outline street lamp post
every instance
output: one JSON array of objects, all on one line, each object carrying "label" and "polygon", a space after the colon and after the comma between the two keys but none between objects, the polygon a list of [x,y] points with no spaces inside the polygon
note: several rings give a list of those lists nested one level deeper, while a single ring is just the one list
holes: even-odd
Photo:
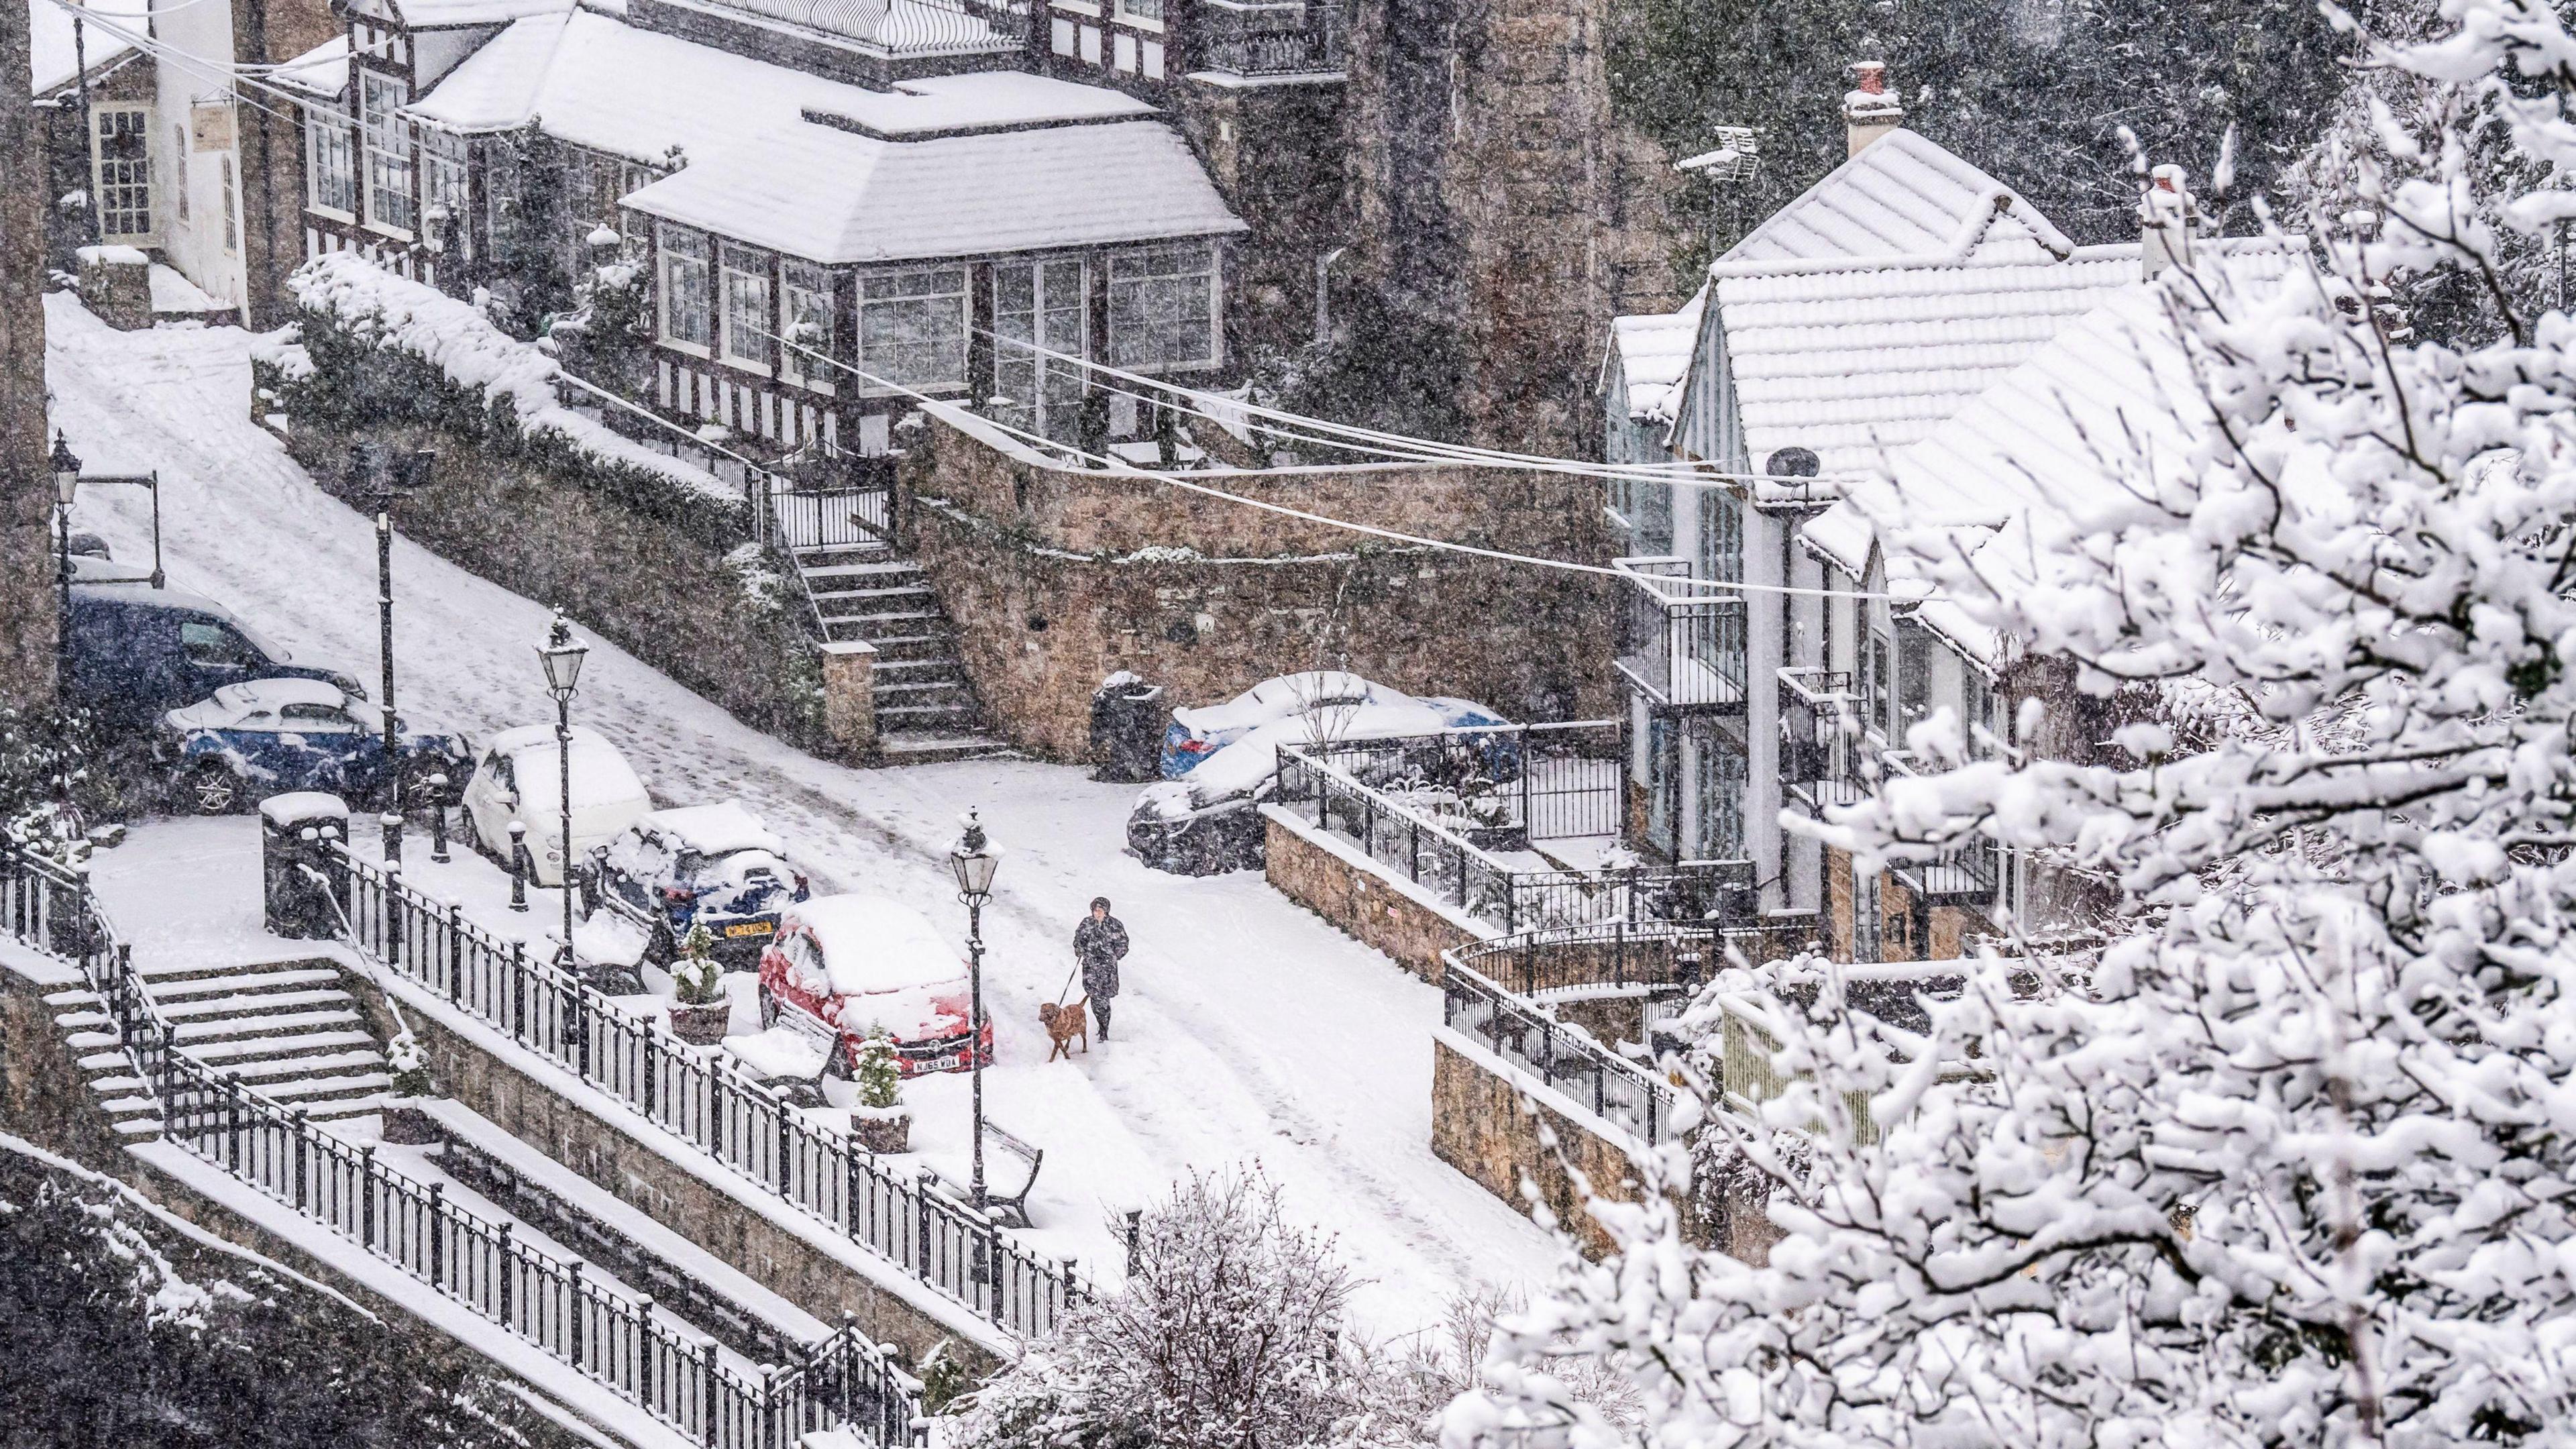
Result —
[{"label": "street lamp post", "polygon": [[574,914],[572,874],[570,748],[569,709],[588,648],[574,638],[568,621],[558,608],[553,617],[547,640],[538,650],[545,673],[548,691],[558,705],[557,737],[559,752],[560,855],[563,934],[563,963],[567,971],[574,969],[573,938]]},{"label": "street lamp post", "polygon": [[70,451],[65,436],[58,428],[49,459],[56,497],[58,601],[56,636],[56,680],[55,735],[57,794],[67,813],[70,805],[70,769],[67,718],[72,653],[69,644],[72,610],[68,521],[80,480],[81,461]]},{"label": "street lamp post", "polygon": [[399,868],[402,850],[404,794],[396,712],[392,583],[391,566],[393,533],[391,509],[396,495],[389,461],[379,449],[362,444],[352,450],[352,487],[367,487],[374,506],[379,582],[380,642],[383,738],[388,785],[387,802],[382,820],[384,857],[389,868]]},{"label": "street lamp post", "polygon": [[976,811],[970,809],[965,816],[963,835],[951,851],[951,864],[962,900],[970,909],[970,1017],[969,1050],[972,1108],[972,1164],[970,1193],[973,1206],[980,1212],[987,1202],[984,1156],[983,1074],[985,1017],[981,981],[981,968],[984,951],[980,933],[980,911],[990,897],[1000,853],[990,847]]}]

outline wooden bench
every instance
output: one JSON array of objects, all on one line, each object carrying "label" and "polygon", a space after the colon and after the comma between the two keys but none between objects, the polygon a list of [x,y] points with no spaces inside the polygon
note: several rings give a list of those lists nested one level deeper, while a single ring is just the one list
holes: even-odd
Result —
[{"label": "wooden bench", "polygon": [[[985,1212],[1002,1226],[1024,1230],[1033,1226],[1025,1202],[1038,1176],[1045,1152],[986,1118],[983,1130],[989,1164],[996,1151],[1026,1164],[1027,1170],[1016,1191],[1005,1192],[987,1175]],[[935,1174],[942,1188],[957,1201],[972,1204],[971,1187],[948,1179],[944,1174]]]}]

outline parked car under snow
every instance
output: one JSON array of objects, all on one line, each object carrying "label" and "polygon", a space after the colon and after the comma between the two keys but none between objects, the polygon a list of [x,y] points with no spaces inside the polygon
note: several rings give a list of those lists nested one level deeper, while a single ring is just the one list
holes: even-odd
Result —
[{"label": "parked car under snow", "polygon": [[[561,761],[553,725],[529,725],[501,731],[477,756],[473,775],[462,796],[466,843],[506,866],[510,822],[524,823],[533,883],[550,888],[563,882],[567,854],[561,840]],[[596,847],[605,845],[653,809],[643,782],[615,746],[590,729],[575,726],[570,733],[572,859],[579,859]]]},{"label": "parked car under snow", "polygon": [[810,1012],[838,1033],[831,1070],[842,1075],[854,1070],[856,1044],[881,1027],[891,1040],[899,1072],[906,1076],[967,1069],[978,1054],[988,1066],[993,1056],[989,1012],[981,1038],[971,1049],[969,968],[957,949],[914,909],[883,897],[840,893],[787,905],[758,969],[763,1029],[776,1027],[784,1007]]},{"label": "parked car under snow", "polygon": [[598,852],[597,902],[645,930],[644,960],[667,966],[694,925],[706,927],[715,940],[714,954],[730,968],[751,969],[776,930],[781,908],[808,898],[807,880],[783,861],[784,843],[739,801],[661,810],[646,815]]},{"label": "parked car under snow", "polygon": [[[1128,822],[1128,848],[1152,868],[1197,876],[1261,865],[1263,830],[1257,806],[1274,786],[1279,748],[1285,746],[1429,735],[1509,723],[1480,703],[1446,697],[1416,698],[1342,671],[1319,671],[1270,679],[1223,705],[1176,711],[1165,740],[1164,779],[1143,790]],[[1492,748],[1506,753],[1517,747],[1498,739]]]},{"label": "parked car under snow", "polygon": [[364,801],[385,788],[394,766],[403,770],[407,794],[415,796],[434,773],[460,779],[470,754],[462,735],[400,727],[392,760],[384,750],[384,714],[378,705],[352,697],[333,684],[311,678],[272,678],[226,685],[197,703],[163,715],[154,744],[178,805],[201,814],[229,814],[266,795],[315,790]]}]

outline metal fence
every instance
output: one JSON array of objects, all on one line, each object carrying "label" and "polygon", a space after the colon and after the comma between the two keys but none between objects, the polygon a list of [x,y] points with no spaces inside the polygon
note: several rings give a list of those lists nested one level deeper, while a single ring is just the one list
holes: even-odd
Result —
[{"label": "metal fence", "polygon": [[787,1449],[808,1432],[847,1426],[878,1445],[915,1445],[925,1440],[915,1386],[849,1324],[800,1352],[798,1363],[750,1371],[722,1362],[717,1346],[659,1315],[651,1298],[585,1277],[584,1265],[515,1239],[511,1223],[482,1217],[446,1199],[444,1184],[419,1182],[378,1162],[375,1147],[346,1143],[309,1121],[305,1109],[281,1107],[175,1048],[173,1034],[131,968],[130,948],[117,939],[82,877],[16,850],[0,847],[0,922],[17,941],[80,965],[140,1078],[149,1084],[161,1108],[165,1135],[191,1153],[355,1241],[367,1251],[612,1390],[699,1443],[719,1449]]},{"label": "metal fence", "polygon": [[1344,66],[1344,19],[1341,5],[1287,0],[1202,0],[1192,13],[1195,65],[1208,70],[1240,76],[1303,74],[1337,71]]},{"label": "metal fence", "polygon": [[1663,705],[1676,708],[1743,708],[1747,699],[1747,608],[1742,597],[1707,593],[1713,586],[1694,582],[1687,560],[1620,560],[1631,587],[1625,590],[1616,663],[1619,670]]},{"label": "metal fence", "polygon": [[1690,926],[1664,922],[1602,924],[1524,932],[1457,948],[1453,956],[1496,985],[1524,997],[1589,988],[1666,987],[1694,990],[1739,955],[1748,966],[1783,959],[1815,944],[1818,923],[1810,919],[1745,927]]},{"label": "metal fence", "polygon": [[1443,962],[1443,1020],[1451,1029],[1481,1038],[1496,1055],[1530,1072],[1602,1117],[1655,1144],[1669,1138],[1675,1090],[1647,1067],[1612,1052],[1585,1031],[1557,1020],[1553,1015],[1468,966],[1454,952]]},{"label": "metal fence", "polygon": [[1004,1329],[1027,1338],[1043,1335],[1088,1294],[1071,1257],[1049,1260],[1015,1240],[988,1215],[948,1194],[928,1170],[909,1176],[888,1167],[844,1132],[816,1124],[719,1055],[702,1052],[671,1037],[657,1020],[629,1015],[553,961],[532,958],[523,943],[502,940],[337,844],[334,862],[349,872],[348,918],[358,945],[410,980],[583,1079],[584,1083]]},{"label": "metal fence", "polygon": [[1852,803],[1867,793],[1858,703],[1849,672],[1816,668],[1783,668],[1776,672],[1780,684],[1781,776],[1787,792],[1813,810]]},{"label": "metal fence", "polygon": [[[1934,854],[1913,859],[1893,859],[1890,866],[1902,884],[1928,904],[1964,903],[1982,905],[1991,901],[1998,892],[2001,873],[2001,847],[1993,838],[1977,836]],[[1910,751],[1888,750],[1878,756],[1884,778],[1912,777],[1920,773]]]},{"label": "metal fence", "polygon": [[[1509,933],[1559,926],[1720,918],[1751,923],[1754,896],[1751,862],[1720,861],[1594,870],[1530,869],[1498,857],[1551,837],[1541,832],[1554,827],[1615,839],[1624,798],[1618,759],[1589,753],[1611,727],[1587,723],[1551,740],[1546,727],[1460,730],[1431,735],[1281,748],[1274,803],[1354,842],[1378,865]],[[1456,791],[1437,782],[1456,767],[1510,774],[1514,755],[1532,763],[1486,797],[1492,811],[1479,817],[1480,805],[1448,806]],[[1552,760],[1565,767],[1552,783],[1539,766]]]}]

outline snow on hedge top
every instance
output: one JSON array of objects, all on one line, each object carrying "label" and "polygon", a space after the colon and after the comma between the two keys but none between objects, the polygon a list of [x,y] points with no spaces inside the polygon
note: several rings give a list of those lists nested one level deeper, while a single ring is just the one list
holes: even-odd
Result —
[{"label": "snow on hedge top", "polygon": [[377,345],[410,353],[438,368],[452,384],[495,398],[508,397],[524,430],[557,434],[601,462],[650,471],[721,502],[740,502],[741,491],[703,470],[648,449],[561,405],[553,383],[563,372],[556,360],[499,330],[474,306],[379,268],[357,254],[343,252],[311,260],[290,276],[288,286],[305,310],[330,313],[355,323],[367,318],[378,330]]},{"label": "snow on hedge top", "polygon": [[534,121],[560,140],[659,166],[675,146],[690,160],[749,144],[765,132],[798,122],[807,111],[837,115],[884,136],[950,132],[1155,114],[1155,107],[1119,92],[1014,71],[900,81],[893,91],[875,91],[634,27],[588,9],[518,21],[459,64],[407,113],[463,133],[507,130]]},{"label": "snow on hedge top", "polygon": [[1880,138],[1767,219],[1720,258],[1720,264],[1940,255],[1961,259],[1978,252],[2036,243],[2062,256],[2073,248],[2061,232],[2031,205],[1996,178],[1915,131],[1899,128]]},{"label": "snow on hedge top", "polygon": [[937,258],[1228,234],[1244,230],[1176,131],[1156,120],[1009,130],[897,142],[799,121],[744,147],[681,171],[625,198],[633,210],[826,264]]}]

